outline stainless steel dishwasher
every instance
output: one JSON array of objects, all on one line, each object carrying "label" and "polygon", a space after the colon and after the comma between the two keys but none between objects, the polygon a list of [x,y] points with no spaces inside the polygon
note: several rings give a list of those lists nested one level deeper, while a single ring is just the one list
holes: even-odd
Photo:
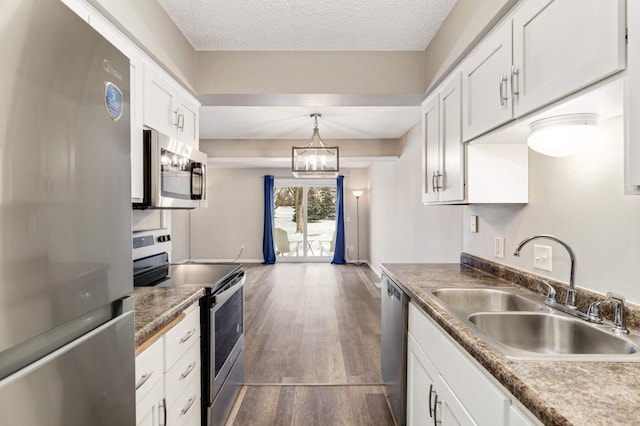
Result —
[{"label": "stainless steel dishwasher", "polygon": [[397,424],[401,426],[406,425],[406,367],[408,320],[408,297],[394,281],[383,273],[381,288],[381,370],[387,398]]}]

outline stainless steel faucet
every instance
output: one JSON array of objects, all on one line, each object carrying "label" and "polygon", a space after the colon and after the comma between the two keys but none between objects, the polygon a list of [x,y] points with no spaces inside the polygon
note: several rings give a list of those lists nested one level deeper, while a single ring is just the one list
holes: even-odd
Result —
[{"label": "stainless steel faucet", "polygon": [[520,254],[520,250],[528,243],[533,240],[541,238],[552,240],[562,245],[566,249],[569,254],[570,260],[570,274],[569,287],[566,298],[565,306],[570,309],[576,309],[575,302],[575,292],[574,273],[575,257],[571,248],[565,243],[556,237],[548,234],[539,234],[526,238],[520,242],[513,255],[519,258]]}]

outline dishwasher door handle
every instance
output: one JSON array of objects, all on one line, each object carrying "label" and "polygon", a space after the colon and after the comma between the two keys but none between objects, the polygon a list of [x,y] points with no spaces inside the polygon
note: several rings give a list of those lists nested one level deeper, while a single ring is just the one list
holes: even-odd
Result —
[{"label": "dishwasher door handle", "polygon": [[389,297],[393,299],[395,297],[399,302],[402,298],[402,294],[401,291],[397,289],[393,286],[391,284],[387,284],[387,293]]}]

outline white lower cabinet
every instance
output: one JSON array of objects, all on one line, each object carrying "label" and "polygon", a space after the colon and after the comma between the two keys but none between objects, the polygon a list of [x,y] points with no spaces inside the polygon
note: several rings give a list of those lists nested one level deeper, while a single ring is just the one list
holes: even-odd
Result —
[{"label": "white lower cabinet", "polygon": [[475,423],[445,382],[440,376],[437,370],[411,334],[409,334],[408,345],[408,357],[407,372],[408,376],[407,387],[407,424],[416,426],[440,424],[441,425],[474,425]]},{"label": "white lower cabinet", "polygon": [[200,346],[199,307],[197,303],[186,310],[186,316],[169,330],[155,342],[136,357],[136,425],[141,426],[199,426],[201,421],[201,369]]},{"label": "white lower cabinet", "polygon": [[489,425],[493,426],[510,425],[542,425],[537,419],[520,407],[514,396],[494,380],[484,368],[474,360],[447,335],[442,331],[438,325],[411,302],[409,308],[409,328],[407,370],[407,422],[408,426],[419,425]]},{"label": "white lower cabinet", "polygon": [[164,420],[165,415],[164,410],[165,402],[163,396],[163,388],[162,383],[157,383],[145,397],[136,404],[136,426],[158,426],[166,424]]}]

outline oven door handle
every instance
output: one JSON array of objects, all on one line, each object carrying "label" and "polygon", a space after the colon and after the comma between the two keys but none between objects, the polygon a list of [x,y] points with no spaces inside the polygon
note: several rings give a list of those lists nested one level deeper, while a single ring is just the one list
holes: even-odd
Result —
[{"label": "oven door handle", "polygon": [[246,279],[246,275],[243,275],[242,279],[236,284],[224,291],[214,296],[214,309],[216,305],[220,305],[230,298],[233,294],[239,290],[244,286]]}]

